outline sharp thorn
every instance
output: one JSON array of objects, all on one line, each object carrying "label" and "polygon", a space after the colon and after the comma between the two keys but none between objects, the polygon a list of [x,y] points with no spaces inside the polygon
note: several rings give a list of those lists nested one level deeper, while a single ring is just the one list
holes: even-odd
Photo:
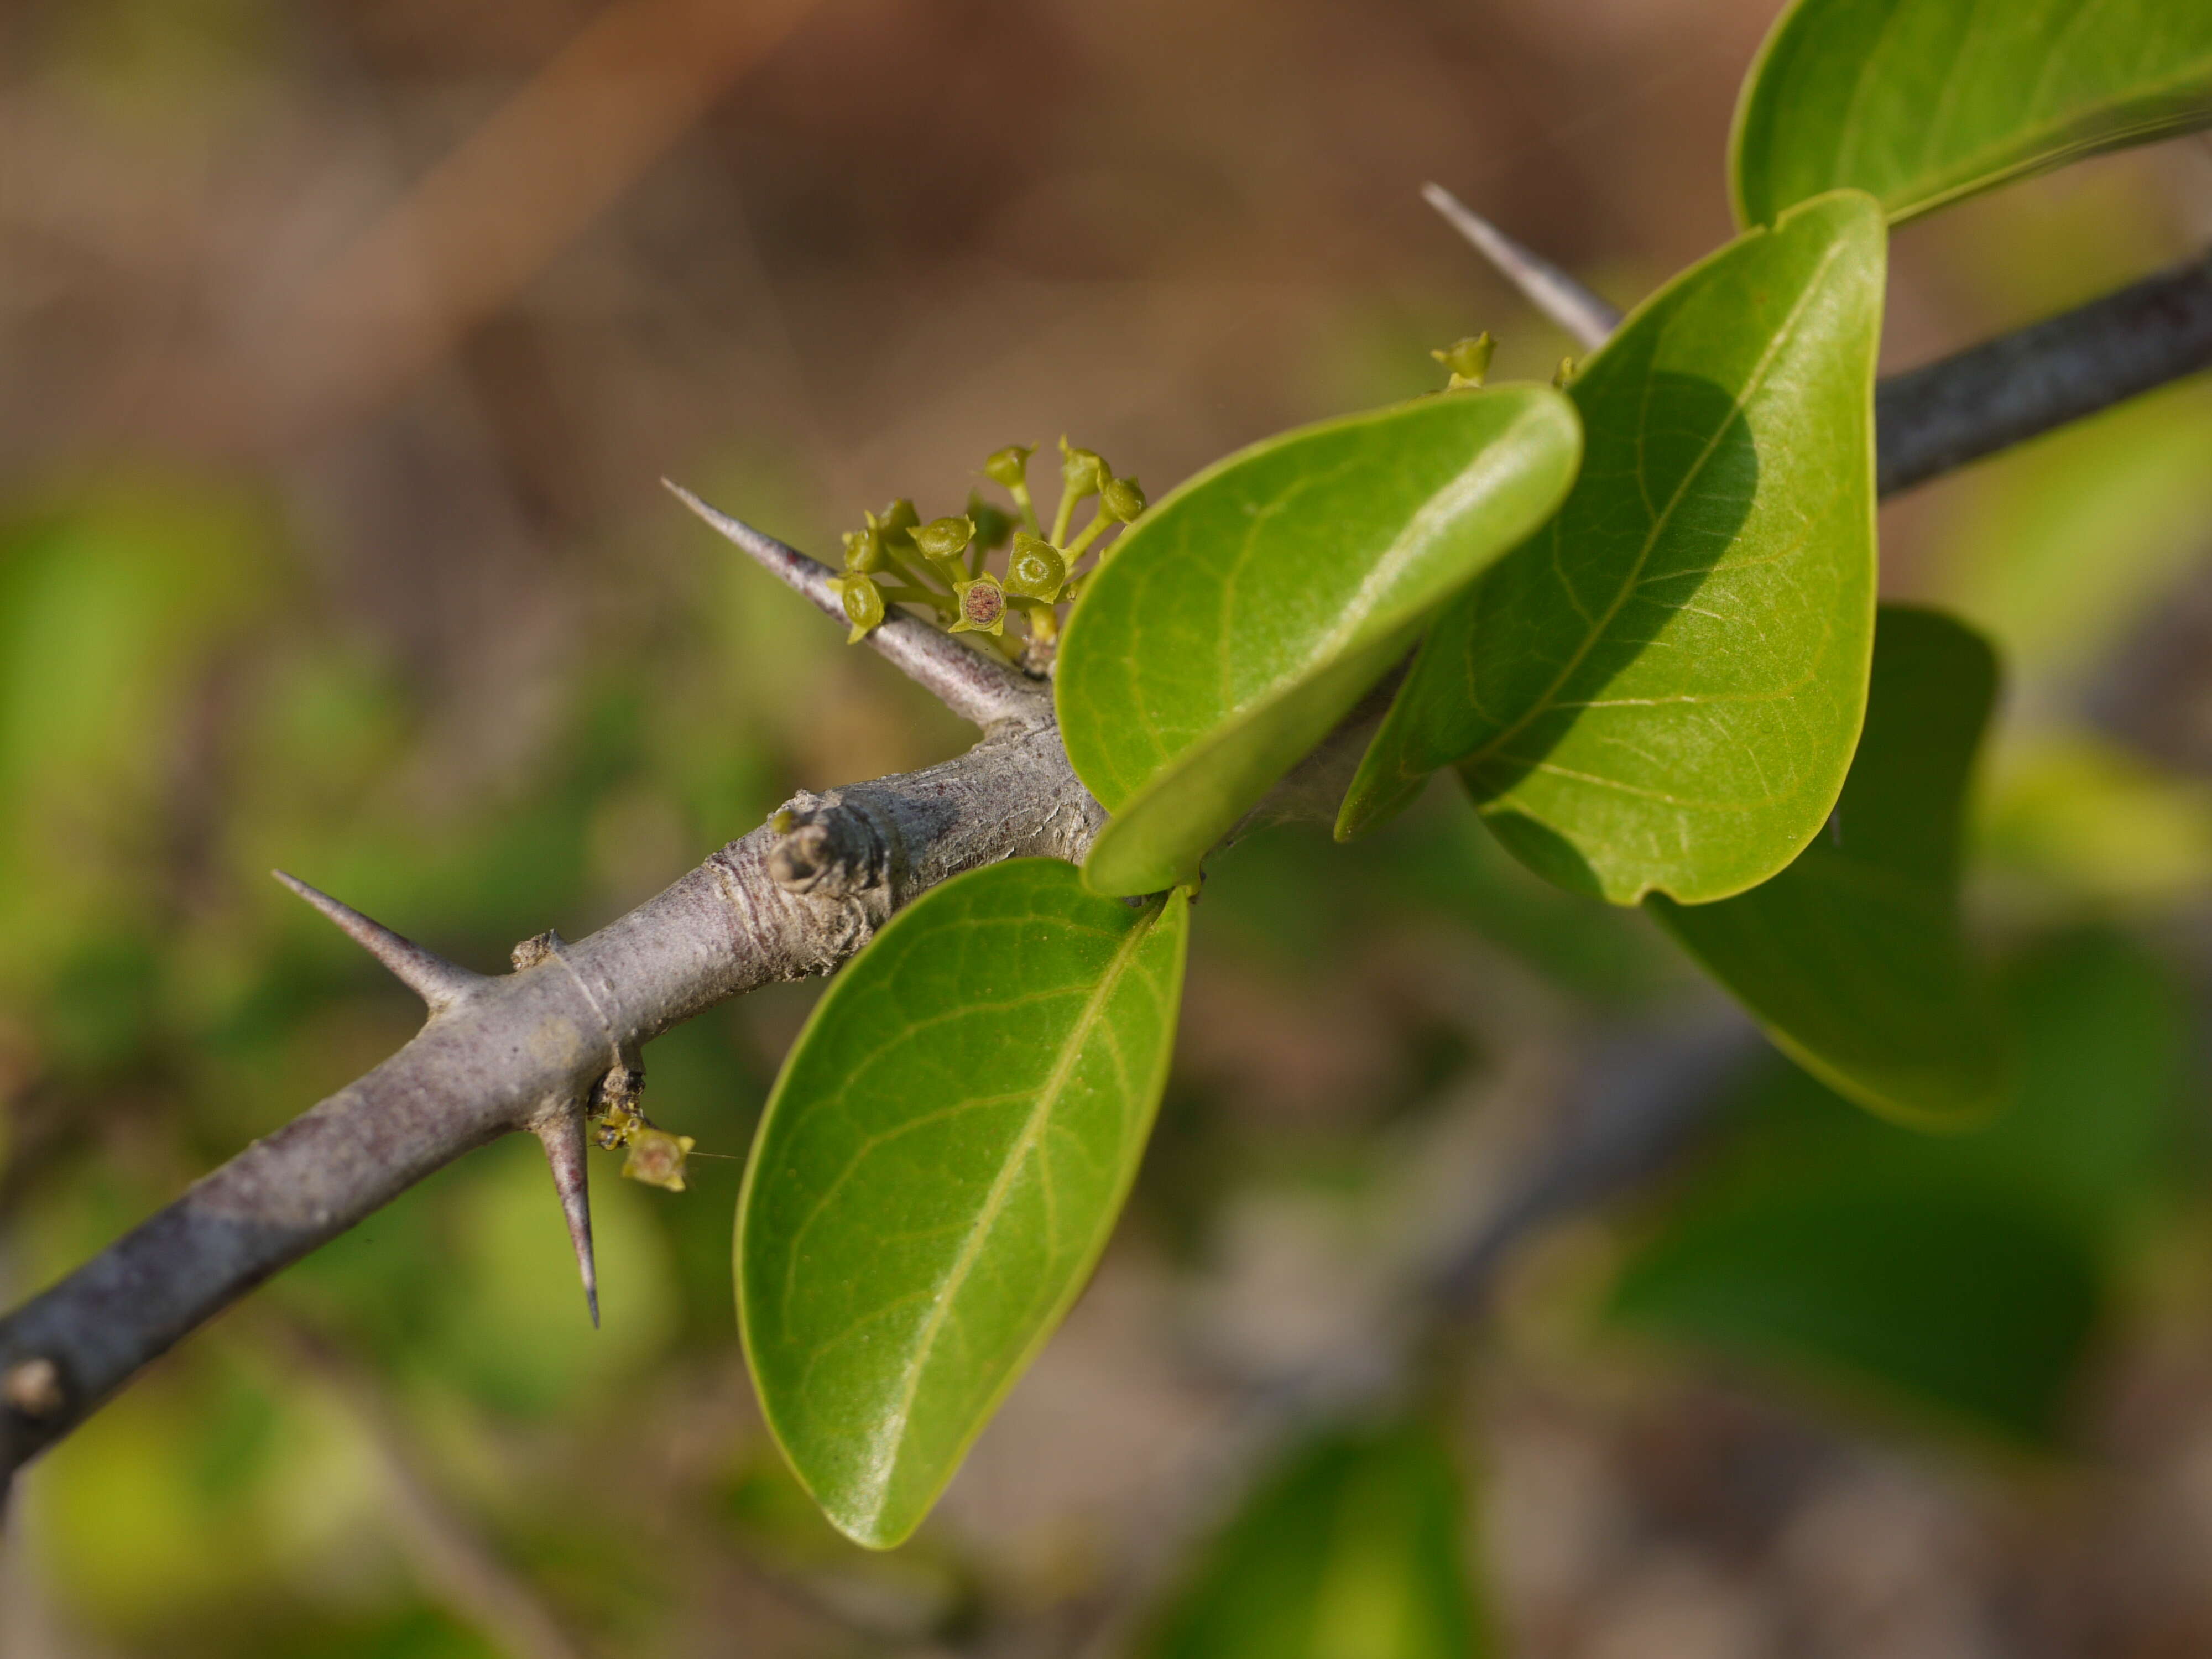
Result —
[{"label": "sharp thorn", "polygon": [[[987,728],[1011,720],[1034,721],[1047,702],[1041,684],[1000,656],[975,652],[921,618],[896,609],[865,635],[868,644],[902,672],[930,691],[956,714]],[[664,477],[663,485],[701,520],[842,626],[848,625],[833,569],[752,526],[712,507],[685,489]]]},{"label": "sharp thorn", "polygon": [[828,586],[834,571],[763,532],[713,507],[686,489],[664,477],[662,485],[705,523],[838,622],[845,621],[840,596]]},{"label": "sharp thorn", "polygon": [[1422,186],[1423,198],[1532,303],[1588,349],[1600,346],[1619,325],[1623,313],[1559,268],[1510,237],[1469,209],[1442,186],[1431,182]]},{"label": "sharp thorn", "polygon": [[580,1109],[568,1109],[538,1126],[535,1131],[544,1147],[575,1255],[592,1322],[597,1329],[600,1322],[589,1199],[584,1112]]},{"label": "sharp thorn", "polygon": [[281,870],[273,872],[274,877],[325,915],[424,1000],[434,1015],[454,1006],[485,981],[484,978],[431,952],[340,902]]},{"label": "sharp thorn", "polygon": [[757,555],[773,546],[783,545],[749,525],[708,504],[693,492],[664,477],[660,481],[666,489],[684,503],[691,512],[732,543]]}]

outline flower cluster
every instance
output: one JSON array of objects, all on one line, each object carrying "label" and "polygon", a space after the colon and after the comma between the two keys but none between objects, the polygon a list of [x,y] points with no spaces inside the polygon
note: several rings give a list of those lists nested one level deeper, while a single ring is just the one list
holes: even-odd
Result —
[{"label": "flower cluster", "polygon": [[659,1128],[638,1110],[634,1095],[611,1102],[599,1126],[598,1144],[604,1149],[627,1148],[627,1158],[620,1173],[625,1177],[678,1193],[686,1191],[687,1161],[696,1144],[694,1137],[673,1134]]},{"label": "flower cluster", "polygon": [[[1070,446],[1064,435],[1060,441],[1061,493],[1048,534],[1039,517],[1028,486],[1027,468],[1033,447],[1008,446],[988,458],[981,472],[1011,495],[1017,517],[971,492],[964,514],[923,522],[911,501],[896,500],[880,514],[867,513],[864,528],[844,535],[844,570],[835,580],[854,643],[883,622],[891,604],[922,606],[952,633],[975,633],[987,647],[1035,670],[1045,667],[1059,631],[1059,607],[1073,600],[1082,575],[1076,567],[1089,554],[1103,559],[1111,545],[1101,538],[1136,520],[1147,505],[1142,489],[1133,477],[1117,477],[1097,452]],[[1088,525],[1070,536],[1077,507],[1093,499],[1097,504]],[[1011,616],[1022,619],[1026,632],[1009,636],[1006,625]],[[1004,550],[1003,574],[988,567],[991,554]]]}]

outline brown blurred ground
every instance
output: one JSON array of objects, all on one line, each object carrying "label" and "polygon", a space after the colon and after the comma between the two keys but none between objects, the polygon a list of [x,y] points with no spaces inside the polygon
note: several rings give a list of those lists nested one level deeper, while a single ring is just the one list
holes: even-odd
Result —
[{"label": "brown blurred ground", "polygon": [[[1433,385],[1426,347],[1486,325],[1502,335],[1501,374],[1540,377],[1568,348],[1443,229],[1414,193],[1431,177],[1626,303],[1729,234],[1720,161],[1735,84],[1774,9],[1768,0],[976,3],[967,0],[506,0],[499,5],[194,0],[25,0],[0,15],[0,499],[12,514],[64,514],[161,482],[234,491],[270,518],[278,605],[156,746],[137,868],[164,912],[267,932],[278,900],[246,885],[256,856],[316,871],[312,833],[251,835],[258,793],[220,732],[287,654],[356,653],[389,680],[405,717],[335,799],[431,840],[538,803],[568,761],[580,698],[636,680],[659,714],[629,756],[646,781],[592,805],[580,886],[483,924],[589,927],[653,890],[782,796],[939,757],[961,737],[867,655],[832,651],[812,618],[738,578],[658,489],[664,473],[814,550],[892,494],[954,507],[988,450],[1067,431],[1158,489],[1252,437]],[[1595,1015],[1483,946],[1407,923],[1382,930],[1349,962],[1265,940],[1200,955],[1178,1087],[1208,1097],[1260,1174],[1215,1171],[1213,1141],[1171,1141],[1147,1179],[1169,1221],[1139,1226],[983,1444],[912,1567],[862,1567],[744,1506],[769,1465],[727,1330],[643,1372],[615,1413],[491,1435],[427,1395],[411,1454],[553,1602],[623,1653],[1081,1652],[1114,1638],[1221,1495],[1254,1381],[1360,1350],[1404,1255],[1475,1208],[1541,1133],[1543,1101]],[[2198,1305],[2191,1269],[2145,1290],[2145,1331],[2098,1415],[2111,1466],[2062,1487],[1836,1428],[1837,1419],[1579,1346],[1555,1314],[1605,1241],[1569,1231],[1528,1265],[1476,1365],[1485,1552],[1516,1653],[1588,1656],[2174,1654],[2212,1650],[2212,1353],[2173,1311]],[[1890,301],[1892,358],[1912,362],[2141,273],[2212,231],[2212,158],[2186,144],[2101,162],[1902,234]],[[0,1091],[71,1121],[39,1133],[124,1192],[100,1218],[16,1246],[27,1283],[268,1124],[273,1104],[196,1116],[151,1073],[61,1091],[23,1003],[0,1029]],[[64,1544],[9,1565],[0,1644],[26,1656],[264,1650],[252,1585],[179,1596],[201,1624],[107,1611]],[[279,1599],[351,1607],[404,1580],[471,1626],[484,1586],[441,1589],[403,1502],[288,1573]],[[404,1016],[368,991],[296,1051],[282,1093],[299,1109],[404,1034]],[[1976,500],[1968,483],[1893,508],[1884,556],[1893,586],[1937,590]],[[805,1001],[762,996],[718,1026],[758,1088]],[[386,1443],[340,1406],[310,1412],[350,1492]],[[657,789],[653,758],[723,744],[747,757],[737,782]],[[313,1391],[245,1319],[224,1328],[264,1386]],[[546,1537],[577,1503],[655,1563]],[[1418,1055],[1439,1030],[1474,1057],[1423,1083]],[[1456,988],[1433,1017],[1404,1018],[1412,985]],[[1328,1158],[1358,1165],[1357,1202],[1328,1197]],[[131,1531],[127,1480],[90,1524]],[[729,662],[697,657],[706,614]],[[702,1537],[706,1510],[753,1528]]]}]

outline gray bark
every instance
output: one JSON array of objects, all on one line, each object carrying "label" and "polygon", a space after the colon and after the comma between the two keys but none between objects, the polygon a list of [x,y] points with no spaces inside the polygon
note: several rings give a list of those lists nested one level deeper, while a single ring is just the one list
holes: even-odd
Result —
[{"label": "gray bark", "polygon": [[[921,892],[969,868],[1020,855],[1080,860],[1104,815],[1073,776],[1043,691],[976,657],[934,668],[970,687],[970,712],[995,714],[977,746],[939,767],[792,800],[770,824],[727,845],[661,894],[580,942],[525,941],[515,971],[440,997],[423,1030],[385,1063],[203,1178],[176,1200],[0,1324],[0,1471],[10,1471],[73,1427],[141,1367],[240,1296],[453,1160],[506,1132],[579,1125],[601,1079],[630,1073],[643,1042],[717,1002],[766,983],[825,973],[863,947],[893,911]],[[902,629],[885,642],[887,656],[916,645]],[[964,657],[973,654],[919,623],[912,624]]]}]

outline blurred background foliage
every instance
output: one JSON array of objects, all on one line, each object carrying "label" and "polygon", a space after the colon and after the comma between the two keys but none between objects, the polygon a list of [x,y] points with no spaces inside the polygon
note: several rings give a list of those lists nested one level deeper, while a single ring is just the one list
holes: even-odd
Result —
[{"label": "blurred background foliage", "polygon": [[[648,1109],[708,1152],[683,1196],[597,1180],[605,1329],[589,1328],[536,1148],[501,1144],[441,1174],[185,1344],[26,1480],[0,1559],[0,1652],[14,1656],[1225,1653],[1263,1617],[1296,1618],[1316,1656],[2166,1655],[2212,1650],[2212,1224],[2201,1114],[2212,848],[2212,386],[2169,391],[1898,502],[1885,515],[1885,587],[1963,612],[2003,647],[2008,687],[1978,808],[1975,925],[2006,967],[2030,1065],[2021,1109],[1982,1133],[1936,1142],[1871,1121],[1776,1061],[1684,1068],[1717,1004],[1641,919],[1568,899],[1519,872],[1447,791],[1372,844],[1270,831],[1221,860],[1200,910],[1177,1072],[1133,1210],[1095,1285],[913,1547],[867,1558],[830,1534],[781,1469],[753,1413],[732,1317],[728,1230],[749,1127],[814,987],[749,996],[653,1045]],[[1433,222],[1413,191],[1431,176],[1625,301],[1726,236],[1721,143],[1771,0],[528,0],[460,9],[410,0],[22,0],[0,21],[0,1289],[25,1296],[405,1039],[411,1001],[265,876],[279,864],[474,967],[550,925],[576,937],[650,894],[787,795],[939,759],[965,740],[944,713],[691,526],[656,488],[664,472],[812,550],[894,493],[950,511],[990,448],[1071,431],[1155,490],[1249,438],[1432,385],[1425,347],[1490,326],[1504,375],[1544,375],[1567,348]],[[2194,141],[2098,161],[1915,224],[1898,236],[1887,351],[1902,367],[2128,280],[2212,236],[2212,149]],[[1660,1173],[1607,1203],[1550,1203],[1543,1173],[1583,1155],[1616,1053],[1688,1079]],[[1316,1426],[1376,1399],[1435,1270],[1518,1214],[1417,1370],[1425,1429]]]}]

